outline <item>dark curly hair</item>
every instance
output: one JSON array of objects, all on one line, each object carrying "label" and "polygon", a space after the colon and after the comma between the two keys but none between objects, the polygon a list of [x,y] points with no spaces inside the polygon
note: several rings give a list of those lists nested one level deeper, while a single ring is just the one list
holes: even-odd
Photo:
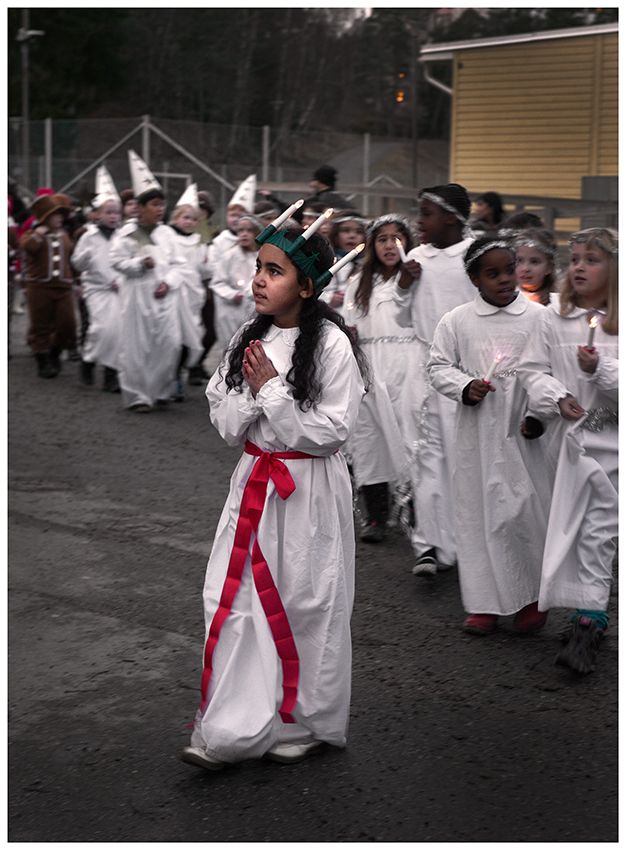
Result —
[{"label": "dark curly hair", "polygon": [[[314,297],[303,300],[299,320],[300,333],[296,339],[291,368],[285,377],[293,389],[293,394],[302,410],[309,410],[321,398],[322,386],[318,370],[317,351],[326,319],[336,325],[348,338],[365,384],[368,384],[368,372],[366,360],[355,337],[347,327],[342,317],[324,302]],[[273,324],[273,315],[259,315],[244,326],[228,353],[228,368],[225,377],[220,369],[220,376],[225,378],[228,390],[242,391],[243,381],[242,364],[245,350],[252,340],[261,339],[264,333]],[[320,270],[327,270],[334,262],[333,252],[327,239],[316,233],[300,248],[306,255],[318,254],[317,264]],[[302,228],[293,226],[281,231],[282,235],[292,243],[303,232]],[[305,286],[308,278],[294,263],[300,285]]]}]

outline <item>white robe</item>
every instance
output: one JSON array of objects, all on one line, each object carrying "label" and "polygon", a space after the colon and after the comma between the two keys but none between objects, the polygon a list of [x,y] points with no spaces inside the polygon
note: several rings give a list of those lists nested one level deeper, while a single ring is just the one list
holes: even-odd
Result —
[{"label": "white robe", "polygon": [[334,295],[338,293],[344,294],[344,300],[342,304],[332,308],[345,319],[346,317],[346,301],[345,297],[350,278],[356,275],[358,278],[358,267],[353,261],[342,267],[341,267],[321,293],[320,300],[330,305]]},{"label": "white robe", "polygon": [[[519,430],[526,408],[526,396],[516,376],[516,368],[531,332],[545,308],[531,302],[519,294],[513,303],[501,309],[486,303],[478,293],[472,302],[458,307],[443,317],[436,330],[428,366],[428,372],[434,388],[456,403],[453,481],[460,586],[464,608],[470,613],[511,614],[538,600],[543,547],[550,501],[550,476],[545,474],[545,451],[540,440],[525,440]],[[471,380],[485,376],[497,353],[502,358],[491,380],[496,389],[475,406],[462,404],[462,391]]]},{"label": "white robe", "polygon": [[[319,357],[322,396],[316,407],[302,412],[285,380],[299,329],[270,327],[263,336],[264,349],[280,375],[263,385],[255,400],[244,383],[244,392],[228,391],[217,369],[206,388],[212,422],[229,445],[238,445],[249,440],[265,451],[303,451],[316,458],[284,460],[297,487],[287,500],[279,498],[270,480],[257,538],[285,609],[299,656],[300,674],[294,724],[284,724],[277,712],[282,700],[282,669],[273,638],[251,576],[249,551],[241,584],[215,649],[206,711],[197,714],[191,744],[206,750],[212,757],[228,762],[259,757],[279,741],[317,739],[340,747],[346,744],[351,684],[351,651],[350,622],[354,590],[354,536],[351,487],[346,462],[340,450],[354,424],[364,388],[347,336],[329,322],[321,342]],[[244,452],[232,476],[229,494],[219,522],[207,569],[204,600],[207,633],[222,592],[231,553],[243,489],[257,458]]]},{"label": "white robe", "polygon": [[190,367],[196,365],[204,351],[202,340],[204,333],[201,312],[206,299],[206,291],[203,282],[209,275],[207,260],[207,247],[201,240],[200,234],[196,233],[185,236],[171,229],[177,253],[186,262],[173,268],[169,277],[177,282],[178,296],[178,309],[182,344],[189,349],[185,366]]},{"label": "white robe", "polygon": [[121,298],[120,292],[112,288],[113,283],[121,283],[120,275],[112,268],[110,257],[110,248],[114,234],[108,240],[96,225],[89,224],[77,243],[71,258],[71,264],[80,274],[82,294],[89,314],[89,324],[81,354],[84,361],[99,364],[116,370],[119,365]]},{"label": "white robe", "polygon": [[[215,325],[218,342],[223,350],[240,327],[248,321],[255,313],[255,307],[252,295],[252,282],[255,272],[257,251],[244,251],[237,243],[224,253],[215,264],[210,286],[215,296]],[[243,295],[243,300],[239,303],[235,303],[234,298],[238,295]]]},{"label": "white robe", "polygon": [[435,329],[443,315],[457,306],[473,300],[476,290],[463,268],[463,255],[474,239],[468,238],[445,249],[439,249],[430,244],[420,245],[410,251],[408,257],[419,262],[422,267],[421,277],[406,291],[396,287],[395,295],[399,310],[397,323],[412,328],[418,339],[415,391],[416,409],[414,433],[412,473],[413,495],[416,523],[412,535],[412,542],[415,553],[419,555],[431,547],[436,547],[439,561],[452,565],[457,559],[453,522],[454,510],[451,492],[451,471],[448,460],[454,449],[453,427],[455,408],[451,400],[433,391],[426,373],[426,366]]},{"label": "white robe", "polygon": [[[136,404],[153,405],[157,400],[169,398],[180,354],[181,334],[178,311],[179,279],[171,275],[172,268],[184,262],[177,254],[171,228],[160,224],[151,232],[151,245],[140,244],[131,234],[138,228],[136,220],[124,225],[114,236],[110,254],[111,264],[122,276],[121,346],[118,379],[122,390],[124,406],[129,407]],[[155,289],[164,280],[171,288],[164,298],[158,299],[154,296]],[[146,268],[142,261],[146,255],[152,256],[156,263],[153,269]]]},{"label": "white robe", "polygon": [[[599,323],[595,334],[594,345],[600,355],[596,371],[591,376],[581,370],[577,361],[578,345],[586,345],[589,331],[587,311],[577,307],[567,316],[561,316],[557,305],[550,304],[532,336],[520,367],[520,377],[528,392],[531,412],[547,424],[546,441],[558,462],[543,562],[540,602],[540,608],[569,607],[606,611],[610,592],[614,548],[613,538],[617,537],[618,485],[618,430],[617,426],[618,392],[618,337],[606,334]],[[561,419],[556,402],[568,394],[573,395],[587,412],[586,418],[573,422]]]},{"label": "white robe", "polygon": [[397,322],[397,311],[394,294],[400,272],[386,281],[379,273],[374,276],[368,313],[364,315],[354,300],[360,280],[360,275],[352,277],[348,285],[344,306],[344,317],[348,326],[357,327],[359,342],[370,364],[370,388],[360,407],[356,426],[349,445],[357,487],[384,482],[400,484],[410,481],[410,456],[414,437],[412,429],[415,416],[414,387],[417,381],[418,343],[411,329],[402,328]]}]

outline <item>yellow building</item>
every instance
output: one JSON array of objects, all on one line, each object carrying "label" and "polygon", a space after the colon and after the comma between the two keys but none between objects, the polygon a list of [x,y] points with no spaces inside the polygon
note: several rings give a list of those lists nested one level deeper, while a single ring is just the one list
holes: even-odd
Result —
[{"label": "yellow building", "polygon": [[[450,180],[465,185],[471,193],[493,190],[506,195],[546,196],[577,199],[581,197],[581,178],[595,176],[617,177],[618,171],[618,23],[424,46],[419,57],[427,80],[451,95]],[[453,80],[451,88],[437,79],[437,63],[452,62]]]}]

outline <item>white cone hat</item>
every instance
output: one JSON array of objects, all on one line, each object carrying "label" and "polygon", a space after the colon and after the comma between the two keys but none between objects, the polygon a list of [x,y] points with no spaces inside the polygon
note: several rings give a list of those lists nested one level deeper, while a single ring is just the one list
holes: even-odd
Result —
[{"label": "white cone hat", "polygon": [[103,165],[98,167],[95,180],[95,188],[96,196],[92,201],[92,207],[97,208],[106,202],[112,200],[120,202],[121,200],[108,169]]},{"label": "white cone hat", "polygon": [[248,213],[254,213],[254,200],[256,192],[256,174],[252,174],[247,177],[239,186],[229,202],[228,206],[239,205],[243,207]]},{"label": "white cone hat", "polygon": [[133,193],[136,199],[147,192],[153,190],[163,191],[162,187],[156,179],[146,164],[133,150],[129,150],[128,154]]},{"label": "white cone hat", "polygon": [[191,183],[185,190],[176,203],[176,207],[184,205],[190,205],[198,209],[199,209],[199,202],[197,188],[197,183]]}]

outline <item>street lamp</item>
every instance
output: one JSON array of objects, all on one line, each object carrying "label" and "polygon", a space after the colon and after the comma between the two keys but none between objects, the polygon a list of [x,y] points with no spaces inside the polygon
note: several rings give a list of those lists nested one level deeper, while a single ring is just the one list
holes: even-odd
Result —
[{"label": "street lamp", "polygon": [[30,187],[30,148],[29,125],[29,42],[31,38],[45,35],[45,31],[37,30],[30,30],[29,25],[29,10],[22,9],[22,25],[18,31],[16,39],[21,45],[22,97],[22,146],[23,168],[22,183],[28,191]]}]

